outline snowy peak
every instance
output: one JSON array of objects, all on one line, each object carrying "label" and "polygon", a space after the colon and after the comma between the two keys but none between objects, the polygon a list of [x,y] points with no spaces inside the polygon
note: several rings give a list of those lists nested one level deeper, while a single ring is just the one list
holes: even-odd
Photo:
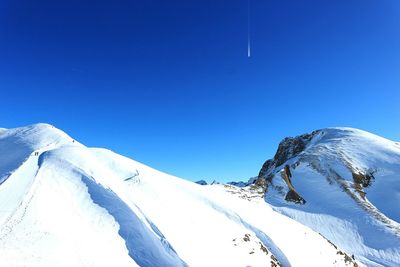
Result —
[{"label": "snowy peak", "polygon": [[40,152],[56,148],[65,145],[77,145],[82,146],[65,133],[51,125],[41,123],[39,124],[35,124],[23,127],[8,129],[2,128],[0,131],[0,154],[8,156],[2,158],[0,162],[0,184],[4,182],[5,176],[3,175],[8,175],[32,155],[32,154],[38,156]]},{"label": "snowy peak", "polygon": [[[330,240],[342,247],[349,253],[364,257],[366,262],[372,261],[374,265],[395,266],[399,264],[400,246],[400,211],[397,206],[400,201],[400,148],[397,143],[370,133],[361,130],[350,128],[326,128],[292,138],[286,138],[280,143],[274,158],[266,161],[259,172],[259,176],[255,184],[264,190],[265,200],[274,206],[276,210],[304,224],[321,233]],[[353,231],[345,231],[333,226],[341,224],[347,229],[353,228]],[[343,235],[352,236],[353,244],[349,246],[349,240],[344,240]],[[327,229],[327,225],[332,225],[333,229]]]},{"label": "snowy peak", "polygon": [[5,180],[1,178],[1,174],[8,174],[19,166],[32,155],[38,156],[41,152],[57,148],[63,146],[83,146],[62,131],[49,124],[40,123],[22,127],[7,129],[3,128],[0,132],[0,153],[7,156],[0,161],[0,184]]},{"label": "snowy peak", "polygon": [[356,179],[360,179],[360,176],[370,176],[383,165],[392,165],[396,166],[400,161],[400,148],[397,143],[364,131],[352,128],[328,128],[314,131],[312,133],[300,135],[293,138],[291,137],[286,138],[280,142],[278,149],[273,159],[266,160],[259,173],[259,178],[266,177],[274,174],[281,169],[287,164],[292,165],[302,162],[311,162],[316,159],[320,162],[324,159],[324,164],[342,163],[346,167],[353,173]]},{"label": "snowy peak", "polygon": [[[0,148],[7,145],[9,146],[14,145],[16,148],[29,150],[32,152],[37,149],[42,149],[49,146],[53,147],[67,144],[71,144],[75,142],[72,138],[62,131],[49,124],[40,123],[23,127],[8,129],[4,128],[0,129]],[[3,149],[7,149],[7,147]]]}]

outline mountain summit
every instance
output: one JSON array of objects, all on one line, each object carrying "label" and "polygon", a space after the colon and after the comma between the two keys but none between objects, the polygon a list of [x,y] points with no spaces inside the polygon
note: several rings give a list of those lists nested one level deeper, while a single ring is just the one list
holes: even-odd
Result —
[{"label": "mountain summit", "polygon": [[361,257],[366,264],[371,265],[395,266],[400,264],[400,148],[400,144],[361,130],[350,128],[328,128],[290,138],[285,138],[279,145],[274,158],[266,161],[260,171],[256,184],[262,188],[265,195],[265,200],[273,206],[275,210],[292,218],[320,233],[350,253]]}]

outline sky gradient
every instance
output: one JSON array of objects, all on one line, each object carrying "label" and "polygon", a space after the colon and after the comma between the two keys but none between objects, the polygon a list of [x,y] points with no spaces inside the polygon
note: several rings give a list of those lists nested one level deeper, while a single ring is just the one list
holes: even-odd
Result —
[{"label": "sky gradient", "polygon": [[250,1],[252,58],[247,58],[247,1],[133,1],[122,0],[114,1],[79,1],[3,0],[0,4],[0,127],[10,128],[43,121],[53,124],[88,146],[105,147],[161,170],[180,177],[192,180],[204,179],[225,181],[244,179],[257,175],[262,163],[273,156],[281,139],[329,126],[347,126],[363,129],[400,142],[400,0],[279,1]]}]

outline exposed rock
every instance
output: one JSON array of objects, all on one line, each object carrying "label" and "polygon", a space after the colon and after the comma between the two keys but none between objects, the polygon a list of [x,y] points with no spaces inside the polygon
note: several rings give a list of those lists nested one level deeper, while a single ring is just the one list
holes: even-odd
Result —
[{"label": "exposed rock", "polygon": [[271,255],[271,262],[270,260],[271,267],[277,267],[282,266],[280,262],[278,261],[274,255]]},{"label": "exposed rock", "polygon": [[373,172],[368,173],[352,172],[353,181],[358,184],[361,184],[364,188],[370,186],[374,178],[373,173]]},{"label": "exposed rock", "polygon": [[285,199],[287,201],[293,202],[297,204],[305,204],[306,202],[296,191],[291,182],[291,179],[290,179],[292,176],[290,169],[291,168],[287,165],[286,164],[283,170],[282,168],[281,175],[282,179],[284,180],[287,185],[289,189],[288,193],[286,194]]},{"label": "exposed rock", "polygon": [[305,141],[300,137],[301,138],[286,138],[280,143],[277,151],[274,157],[275,165],[278,166],[282,165],[284,163],[289,159],[297,155],[303,151],[306,145]]},{"label": "exposed rock", "polygon": [[226,191],[237,196],[237,197],[248,200],[249,201],[261,199],[264,197],[264,190],[258,186],[252,184],[249,186],[244,187],[240,187],[229,184],[224,184],[223,186]]},{"label": "exposed rock", "polygon": [[[321,132],[321,130],[316,130],[311,133],[304,134],[294,137],[289,137],[285,138],[281,141],[279,145],[276,153],[273,159],[268,160],[264,163],[254,184],[259,187],[263,189],[265,195],[267,191],[269,184],[271,184],[274,176],[279,167],[290,159],[297,156],[304,151],[309,143],[315,136]],[[285,199],[293,202],[303,204],[306,202],[296,191],[293,187],[290,180],[291,174],[289,166],[285,167],[288,176],[287,180],[283,177],[289,188],[289,191],[286,195]],[[295,162],[293,167],[297,166]]]},{"label": "exposed rock", "polygon": [[352,254],[353,257],[351,257],[347,254],[340,250],[338,250],[337,253],[338,255],[342,255],[344,258],[344,262],[347,264],[352,264],[353,266],[354,267],[358,267],[358,265],[354,258],[354,254],[353,256]]},{"label": "exposed rock", "polygon": [[313,137],[321,131],[319,130],[315,130],[317,131],[314,131],[310,134],[305,134],[292,138],[293,137],[288,137],[286,138],[279,144],[278,149],[274,157],[275,166],[277,167],[285,163],[287,160],[292,158],[303,152],[306,147],[306,146]]},{"label": "exposed rock", "polygon": [[260,247],[260,249],[267,255],[268,255],[268,251],[266,247],[260,242],[259,241]]},{"label": "exposed rock", "polygon": [[201,185],[207,185],[207,182],[204,180],[201,180],[194,182],[198,184]]},{"label": "exposed rock", "polygon": [[268,184],[267,185],[267,180],[263,177],[261,177],[257,179],[255,183],[255,185],[262,188],[263,190],[264,188],[264,192],[267,188]]},{"label": "exposed rock", "polygon": [[307,145],[312,139],[315,136],[321,132],[321,130],[316,130],[309,134],[309,133],[301,135],[294,137],[288,137],[282,140],[279,145],[276,153],[273,159],[270,159],[265,162],[260,170],[258,178],[264,177],[268,175],[273,169],[280,166],[290,159],[298,155],[303,152]]},{"label": "exposed rock", "polygon": [[245,242],[249,242],[250,240],[250,235],[249,234],[245,234],[245,237],[244,235],[243,239]]},{"label": "exposed rock", "polygon": [[263,243],[257,236],[250,233],[246,233],[241,237],[232,238],[233,246],[238,247],[238,246],[244,248],[248,249],[250,255],[251,254],[252,254],[260,256],[265,257],[266,263],[268,263],[268,262],[273,266],[282,266],[280,262],[278,260],[272,253],[269,248],[264,245]]},{"label": "exposed rock", "polygon": [[263,165],[259,173],[258,178],[265,177],[267,173],[271,168],[273,164],[273,161],[274,160],[270,159],[266,161]]},{"label": "exposed rock", "polygon": [[305,199],[302,198],[297,192],[293,190],[289,190],[285,197],[285,200],[288,201],[293,202],[297,204],[304,204],[306,203]]},{"label": "exposed rock", "polygon": [[289,181],[291,182],[290,179],[292,176],[289,165],[285,165],[284,169],[284,173],[285,173]]},{"label": "exposed rock", "polygon": [[[284,164],[289,160],[297,156],[304,151],[309,143],[315,136],[321,132],[321,130],[317,130],[310,133],[304,134],[294,137],[288,137],[282,140],[279,145],[276,153],[273,159],[266,160],[259,173],[257,180],[255,181],[255,185],[263,189],[265,195],[267,191],[269,184],[272,184],[272,180],[276,172],[280,166]],[[288,201],[300,204],[304,204],[306,203],[305,199],[300,196],[296,191],[292,184],[290,179],[292,176],[289,165],[284,166],[284,174],[280,173],[285,182],[288,186],[289,190],[284,198]],[[298,164],[294,163],[293,165],[294,169]]]},{"label": "exposed rock", "polygon": [[353,265],[353,267],[357,267],[359,266],[353,254],[351,257],[347,254],[339,249],[338,248],[335,244],[320,233],[319,232],[320,236],[321,236],[327,241],[337,250],[336,254],[338,255],[342,255],[346,264]]}]

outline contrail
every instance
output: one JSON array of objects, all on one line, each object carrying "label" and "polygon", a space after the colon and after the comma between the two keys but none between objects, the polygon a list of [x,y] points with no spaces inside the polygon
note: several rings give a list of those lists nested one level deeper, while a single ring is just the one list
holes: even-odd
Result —
[{"label": "contrail", "polygon": [[251,48],[250,31],[250,0],[248,0],[247,15],[247,30],[248,34],[247,38],[248,36],[247,54],[248,58],[252,57],[251,56]]}]

